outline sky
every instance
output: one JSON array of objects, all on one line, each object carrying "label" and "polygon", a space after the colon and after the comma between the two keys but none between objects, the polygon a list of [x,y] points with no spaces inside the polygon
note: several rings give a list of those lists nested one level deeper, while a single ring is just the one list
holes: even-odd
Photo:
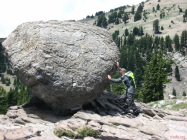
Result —
[{"label": "sky", "polygon": [[39,21],[41,20],[45,21],[52,20],[79,20],[84,18],[88,15],[95,15],[95,13],[99,11],[103,11],[107,12],[111,9],[126,5],[138,4],[144,0],[0,0],[0,37],[6,37],[19,25],[25,22],[35,21]]}]

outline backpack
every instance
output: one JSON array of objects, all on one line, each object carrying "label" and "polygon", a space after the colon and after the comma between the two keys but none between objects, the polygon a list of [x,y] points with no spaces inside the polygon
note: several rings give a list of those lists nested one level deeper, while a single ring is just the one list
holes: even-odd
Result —
[{"label": "backpack", "polygon": [[129,71],[126,73],[125,74],[126,76],[131,77],[134,83],[136,89],[135,78],[133,72]]}]

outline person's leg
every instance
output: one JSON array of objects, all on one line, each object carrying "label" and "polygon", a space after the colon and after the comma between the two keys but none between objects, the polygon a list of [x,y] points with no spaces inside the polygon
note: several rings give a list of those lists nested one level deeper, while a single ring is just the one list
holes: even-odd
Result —
[{"label": "person's leg", "polygon": [[139,111],[134,102],[134,94],[128,93],[127,94],[128,102],[127,102],[130,110],[133,110],[133,113],[136,115],[140,114],[139,113]]},{"label": "person's leg", "polygon": [[123,95],[121,95],[120,99],[124,100],[125,102],[127,98],[127,96],[125,92]]}]

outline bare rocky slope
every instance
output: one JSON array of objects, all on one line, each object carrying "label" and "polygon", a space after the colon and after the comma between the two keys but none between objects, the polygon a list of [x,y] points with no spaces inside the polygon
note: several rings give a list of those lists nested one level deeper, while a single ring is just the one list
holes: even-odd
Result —
[{"label": "bare rocky slope", "polygon": [[[173,66],[172,64],[173,73],[172,71],[172,76],[171,76],[167,78],[171,79],[171,83],[167,83],[166,86],[164,95],[164,99],[169,99],[172,94],[173,88],[176,90],[176,98],[180,99],[183,98],[183,92],[187,93],[187,56],[182,56],[180,53],[176,52],[177,53],[169,54],[171,58],[174,62]],[[175,75],[175,70],[176,66],[178,66],[181,79],[181,81],[177,81]]]},{"label": "bare rocky slope", "polygon": [[43,109],[39,109],[33,106],[28,107],[16,106],[10,107],[6,115],[0,115],[0,140],[23,140],[27,139],[32,140],[70,140],[70,138],[64,136],[60,138],[55,135],[53,131],[57,130],[70,131],[76,134],[78,129],[85,128],[91,128],[98,131],[100,133],[96,138],[90,137],[83,138],[86,140],[102,139],[103,140],[168,140],[177,138],[180,139],[187,139],[187,119],[184,113],[180,112],[170,111],[166,111],[152,108],[143,103],[136,103],[139,108],[143,111],[138,117],[134,118],[127,114],[126,115],[122,115],[118,113],[114,115],[100,115],[92,111],[88,110],[81,110],[71,116],[59,116],[54,114],[51,110]]}]

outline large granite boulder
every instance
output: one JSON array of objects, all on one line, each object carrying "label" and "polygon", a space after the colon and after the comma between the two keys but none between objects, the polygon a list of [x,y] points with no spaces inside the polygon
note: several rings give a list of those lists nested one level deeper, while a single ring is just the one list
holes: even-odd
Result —
[{"label": "large granite boulder", "polygon": [[3,43],[6,53],[14,71],[19,79],[30,88],[31,92],[40,99],[44,101],[54,109],[60,112],[67,113],[72,110],[75,110],[80,108],[100,95],[109,84],[107,77],[107,74],[111,73],[115,68],[115,64],[119,59],[119,51],[112,39],[111,35],[107,30],[90,25],[82,22],[68,21],[49,21],[47,22],[40,21],[36,22],[31,22],[25,23],[17,27],[8,37]]}]

